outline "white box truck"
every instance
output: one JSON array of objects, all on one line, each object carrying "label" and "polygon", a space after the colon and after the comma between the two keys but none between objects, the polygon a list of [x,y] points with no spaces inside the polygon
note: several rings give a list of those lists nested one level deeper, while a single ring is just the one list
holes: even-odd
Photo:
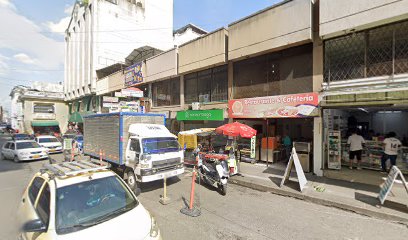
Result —
[{"label": "white box truck", "polygon": [[100,152],[102,151],[102,158],[111,164],[113,170],[123,177],[132,189],[137,189],[137,182],[149,182],[161,179],[177,176],[184,172],[184,157],[183,150],[180,146],[175,135],[171,134],[165,126],[165,115],[159,114],[122,112],[118,113],[100,114],[89,115],[84,118],[84,141],[83,148],[84,154],[96,158],[100,158]]}]

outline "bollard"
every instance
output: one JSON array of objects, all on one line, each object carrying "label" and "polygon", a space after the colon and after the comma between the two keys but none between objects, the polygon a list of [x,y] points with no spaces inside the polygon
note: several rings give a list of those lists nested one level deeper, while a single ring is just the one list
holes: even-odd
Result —
[{"label": "bollard", "polygon": [[167,178],[168,177],[164,176],[163,183],[163,195],[160,196],[160,200],[159,201],[161,204],[166,205],[170,203],[170,199],[167,195]]},{"label": "bollard", "polygon": [[195,188],[196,172],[196,168],[194,168],[193,171],[192,176],[192,180],[190,196],[190,201],[189,206],[187,206],[179,211],[184,214],[192,217],[196,217],[201,215],[201,210],[195,207],[194,206],[194,194]]}]

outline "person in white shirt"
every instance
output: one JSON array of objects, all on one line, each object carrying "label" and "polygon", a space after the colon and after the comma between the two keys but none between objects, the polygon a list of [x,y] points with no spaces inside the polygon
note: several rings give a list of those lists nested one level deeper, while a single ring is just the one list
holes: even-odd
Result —
[{"label": "person in white shirt", "polygon": [[396,161],[399,147],[403,144],[396,137],[396,133],[394,132],[390,132],[387,138],[383,140],[384,149],[384,153],[382,157],[381,162],[382,172],[386,172],[386,163],[389,158],[392,166],[396,165]]},{"label": "person in white shirt", "polygon": [[353,169],[353,162],[355,158],[357,158],[358,166],[357,164],[357,169],[360,170],[362,168],[360,167],[361,161],[361,157],[363,148],[363,144],[365,144],[365,140],[364,139],[361,135],[357,134],[357,132],[355,129],[349,137],[347,143],[349,146],[349,156],[350,164],[349,168],[352,169]]}]

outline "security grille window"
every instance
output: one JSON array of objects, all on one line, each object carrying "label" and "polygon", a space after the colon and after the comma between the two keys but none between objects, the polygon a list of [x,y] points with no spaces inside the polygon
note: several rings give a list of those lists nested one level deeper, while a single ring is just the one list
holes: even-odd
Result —
[{"label": "security grille window", "polygon": [[408,22],[401,22],[355,33],[330,40],[325,41],[324,46],[325,53],[324,60],[324,78],[326,82],[364,78],[370,77],[385,76],[404,73],[408,73],[408,34]]},{"label": "security grille window", "polygon": [[178,78],[174,78],[172,79],[154,83],[152,84],[153,94],[153,104],[155,107],[158,106],[165,106],[180,105],[180,79]]},{"label": "security grille window", "polygon": [[310,92],[313,90],[312,75],[312,44],[302,46],[293,48],[244,60],[234,63],[234,99],[278,95]]},{"label": "security grille window", "polygon": [[54,113],[54,105],[52,104],[34,104],[34,113]]},{"label": "security grille window", "polygon": [[185,103],[189,104],[193,102],[200,102],[204,103],[209,102],[220,102],[227,101],[228,97],[228,82],[227,65],[218,67],[186,75],[184,78],[185,84],[184,86],[185,90],[184,97],[185,95]]}]

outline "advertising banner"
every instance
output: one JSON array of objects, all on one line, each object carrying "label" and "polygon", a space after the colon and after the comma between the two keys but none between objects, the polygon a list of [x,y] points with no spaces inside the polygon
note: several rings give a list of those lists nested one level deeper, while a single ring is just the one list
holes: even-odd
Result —
[{"label": "advertising banner", "polygon": [[119,102],[119,101],[118,97],[115,97],[103,96],[103,102],[108,102],[115,103]]},{"label": "advertising banner", "polygon": [[126,68],[125,71],[125,86],[128,87],[133,85],[139,83],[143,82],[142,63],[140,62]]},{"label": "advertising banner", "polygon": [[230,100],[228,104],[229,106],[229,117],[234,118],[297,118],[318,116],[318,103],[319,105],[318,93],[303,93],[301,94],[283,95],[253,98]]},{"label": "advertising banner", "polygon": [[195,110],[181,111],[177,112],[177,120],[181,121],[186,120],[206,120],[219,121],[223,121],[224,119],[224,110],[220,109],[214,109],[212,110]]},{"label": "advertising banner", "polygon": [[131,88],[127,89],[122,89],[121,92],[121,96],[124,97],[143,97],[143,91],[139,90],[141,89],[134,88]]}]

